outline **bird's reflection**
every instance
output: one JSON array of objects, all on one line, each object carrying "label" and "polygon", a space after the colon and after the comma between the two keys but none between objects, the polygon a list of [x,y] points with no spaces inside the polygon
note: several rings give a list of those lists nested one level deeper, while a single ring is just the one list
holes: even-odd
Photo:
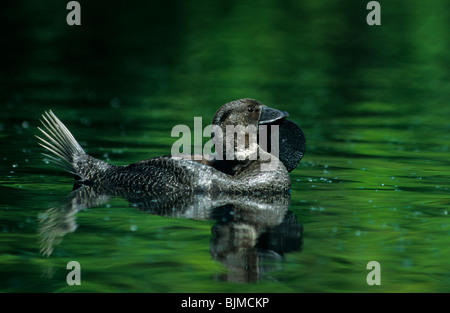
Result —
[{"label": "bird's reflection", "polygon": [[159,196],[145,192],[130,191],[123,189],[115,189],[99,186],[75,185],[73,191],[62,205],[48,209],[40,218],[41,224],[39,230],[41,253],[46,256],[50,256],[55,246],[59,244],[67,233],[73,232],[77,229],[76,213],[83,209],[99,206],[109,201],[113,197],[121,197],[126,199],[131,205],[151,214],[172,217],[179,217],[204,220],[217,220],[216,224],[212,228],[212,236],[210,248],[212,257],[224,264],[227,270],[225,274],[217,275],[215,279],[237,282],[256,282],[263,276],[265,272],[277,270],[280,266],[286,252],[300,250],[302,245],[302,226],[297,220],[295,215],[289,210],[290,194],[261,195],[197,194],[188,193],[175,196]]}]

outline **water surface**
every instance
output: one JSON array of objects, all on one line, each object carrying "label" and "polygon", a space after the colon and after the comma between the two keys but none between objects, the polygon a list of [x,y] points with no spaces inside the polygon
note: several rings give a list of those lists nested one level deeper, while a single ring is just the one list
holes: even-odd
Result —
[{"label": "water surface", "polygon": [[[447,1],[382,3],[382,26],[370,27],[365,23],[366,3],[357,4],[353,1],[263,1],[256,6],[246,2],[174,1],[141,1],[135,5],[102,1],[82,4],[82,26],[70,27],[65,23],[66,9],[52,2],[2,1],[0,12],[1,71],[0,86],[0,291],[5,292],[450,292],[449,154],[450,140],[449,35],[450,8]],[[174,141],[170,130],[179,123],[193,127],[194,116],[203,117],[204,127],[223,103],[245,97],[255,98],[267,105],[290,112],[290,118],[301,126],[307,138],[307,153],[299,166],[291,173],[292,191],[286,219],[267,227],[257,241],[241,248],[250,265],[246,271],[242,255],[229,262],[218,256],[218,234],[225,234],[228,227],[248,240],[251,232],[246,226],[226,223],[237,218],[227,205],[208,219],[143,212],[137,203],[118,196],[104,199],[75,213],[58,215],[64,236],[55,237],[50,254],[42,250],[42,228],[51,209],[68,207],[74,179],[47,162],[35,140],[40,114],[52,108],[90,155],[121,165],[168,153]],[[78,260],[82,270],[81,286],[68,286],[66,263]],[[381,286],[369,286],[366,281],[368,261],[378,261],[381,266]],[[292,245],[282,245],[282,233],[291,233]]]}]

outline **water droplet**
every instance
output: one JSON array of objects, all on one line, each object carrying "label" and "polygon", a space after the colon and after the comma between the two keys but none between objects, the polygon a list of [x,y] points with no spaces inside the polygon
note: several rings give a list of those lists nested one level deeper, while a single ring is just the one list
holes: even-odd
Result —
[{"label": "water droplet", "polygon": [[403,260],[403,267],[408,268],[412,267],[413,265],[413,261],[411,259],[407,258]]},{"label": "water droplet", "polygon": [[110,106],[115,109],[119,108],[120,106],[120,100],[117,98],[113,98],[110,103]]},{"label": "water droplet", "polygon": [[132,231],[136,231],[138,229],[137,225],[134,224],[130,226],[130,230]]},{"label": "water droplet", "polygon": [[29,122],[25,121],[22,122],[22,127],[26,129],[29,128]]}]

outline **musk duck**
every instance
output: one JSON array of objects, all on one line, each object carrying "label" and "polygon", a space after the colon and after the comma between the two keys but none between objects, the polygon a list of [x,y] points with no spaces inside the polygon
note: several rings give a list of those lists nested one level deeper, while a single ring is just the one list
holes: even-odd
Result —
[{"label": "musk duck", "polygon": [[306,143],[304,135],[299,126],[287,119],[288,113],[268,107],[253,99],[241,99],[224,104],[213,117],[211,137],[215,145],[215,155],[204,155],[200,159],[182,155],[166,155],[123,166],[117,166],[95,158],[87,154],[64,125],[52,111],[46,112],[42,115],[44,129],[38,127],[45,137],[36,136],[47,151],[44,155],[70,173],[74,175],[79,185],[96,185],[111,188],[119,188],[132,192],[145,192],[151,195],[179,195],[197,193],[222,194],[289,193],[291,186],[289,173],[297,166],[305,151]]}]

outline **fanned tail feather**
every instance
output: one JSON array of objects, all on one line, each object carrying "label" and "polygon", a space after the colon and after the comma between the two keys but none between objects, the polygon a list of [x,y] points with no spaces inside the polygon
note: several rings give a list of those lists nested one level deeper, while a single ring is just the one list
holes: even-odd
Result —
[{"label": "fanned tail feather", "polygon": [[85,155],[86,154],[73,136],[63,123],[58,119],[54,113],[50,110],[49,112],[45,112],[42,116],[43,120],[40,120],[46,130],[39,127],[38,128],[45,136],[47,140],[40,137],[36,136],[40,141],[39,144],[53,154],[41,153],[45,156],[68,172],[80,177],[81,175],[75,170],[73,162],[75,156]]}]

